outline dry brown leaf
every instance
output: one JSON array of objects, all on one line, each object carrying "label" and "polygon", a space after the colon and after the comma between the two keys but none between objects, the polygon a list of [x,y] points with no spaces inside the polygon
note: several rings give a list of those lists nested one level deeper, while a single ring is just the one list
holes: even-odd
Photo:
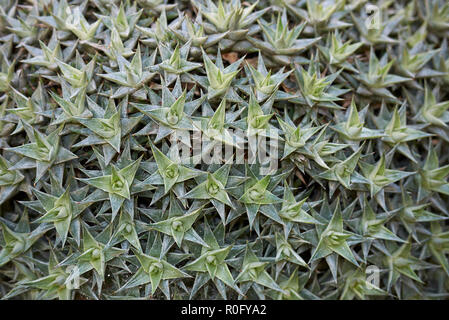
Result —
[{"label": "dry brown leaf", "polygon": [[296,169],[295,174],[301,181],[304,185],[308,185],[307,184],[303,176],[299,170],[297,170]]},{"label": "dry brown leaf", "polygon": [[296,92],[296,90],[292,88],[290,88],[284,83],[282,83],[281,86],[284,90],[286,92],[291,94],[295,94]]},{"label": "dry brown leaf", "polygon": [[228,52],[230,53],[226,53],[222,54],[222,58],[227,61],[227,62],[231,64],[235,62],[239,59],[238,54],[235,52]]},{"label": "dry brown leaf", "polygon": [[257,68],[257,64],[258,58],[256,57],[252,58],[245,59],[246,62],[252,66],[256,68]]}]

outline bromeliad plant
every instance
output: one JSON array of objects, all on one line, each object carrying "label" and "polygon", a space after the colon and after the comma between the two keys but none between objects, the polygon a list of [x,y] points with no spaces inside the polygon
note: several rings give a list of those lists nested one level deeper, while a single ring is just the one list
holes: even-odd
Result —
[{"label": "bromeliad plant", "polygon": [[41,1],[0,1],[0,299],[289,299],[446,299],[449,295],[449,97],[448,5],[442,0],[387,1],[345,0],[263,0],[257,1],[223,0],[162,1],[49,0]]}]

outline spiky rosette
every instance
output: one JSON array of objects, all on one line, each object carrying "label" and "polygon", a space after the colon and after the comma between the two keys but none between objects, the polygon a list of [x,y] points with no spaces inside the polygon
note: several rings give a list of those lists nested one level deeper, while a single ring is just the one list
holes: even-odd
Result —
[{"label": "spiky rosette", "polygon": [[0,1],[0,299],[447,299],[449,295],[449,50],[449,5],[444,0],[384,1],[346,0],[174,1],[154,0],[49,0],[41,1]]}]

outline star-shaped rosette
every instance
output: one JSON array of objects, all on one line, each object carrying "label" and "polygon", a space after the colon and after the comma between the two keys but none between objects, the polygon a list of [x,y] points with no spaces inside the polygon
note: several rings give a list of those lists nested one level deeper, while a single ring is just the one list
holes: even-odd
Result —
[{"label": "star-shaped rosette", "polygon": [[202,213],[203,207],[192,209],[186,212],[182,209],[177,201],[172,196],[170,199],[170,208],[168,216],[166,219],[158,221],[149,225],[147,230],[155,230],[161,233],[171,236],[180,248],[184,240],[194,242],[206,246],[208,246],[197,233],[193,227],[194,222],[197,220]]},{"label": "star-shaped rosette", "polygon": [[396,216],[397,211],[393,212],[385,212],[376,215],[372,203],[371,205],[365,197],[363,203],[363,207],[356,217],[347,221],[347,224],[358,234],[362,236],[365,240],[362,244],[362,250],[365,260],[373,242],[380,242],[377,240],[394,241],[401,243],[406,242],[384,225]]},{"label": "star-shaped rosette", "polygon": [[101,285],[105,278],[105,273],[107,265],[115,258],[125,253],[126,250],[113,247],[108,245],[105,237],[106,233],[100,233],[94,236],[87,226],[83,224],[83,238],[82,245],[79,251],[68,257],[67,259],[60,263],[60,265],[69,265],[72,263],[76,263],[78,270],[78,275],[80,276],[91,270],[95,270],[99,277],[97,280],[99,284],[97,284],[101,291]]},{"label": "star-shaped rosette", "polygon": [[383,154],[376,164],[370,164],[361,160],[359,163],[362,173],[366,180],[370,190],[371,197],[378,196],[377,198],[380,202],[383,208],[385,208],[384,199],[384,188],[389,185],[415,174],[415,172],[408,172],[399,170],[387,169],[386,158]]},{"label": "star-shaped rosette", "polygon": [[180,48],[178,44],[173,51],[167,46],[161,43],[158,47],[162,58],[162,62],[157,66],[160,72],[164,74],[164,78],[166,82],[166,85],[170,85],[179,75],[181,78],[185,78],[184,74],[203,66],[199,63],[188,61],[188,56],[190,51],[191,41],[189,41]]},{"label": "star-shaped rosette", "polygon": [[77,158],[77,156],[67,149],[61,144],[61,135],[62,127],[57,128],[47,135],[44,134],[27,123],[22,121],[22,124],[27,134],[30,143],[15,147],[4,149],[16,153],[24,157],[11,167],[10,170],[33,168],[36,168],[35,182],[39,181],[51,167]]},{"label": "star-shaped rosette", "polygon": [[423,202],[421,203],[412,198],[412,195],[409,191],[408,193],[402,185],[401,187],[402,199],[401,203],[401,207],[399,210],[398,216],[405,228],[411,236],[415,241],[420,241],[419,238],[417,229],[420,225],[420,223],[437,221],[441,221],[449,219],[448,217],[437,214],[432,211],[430,203]]},{"label": "star-shaped rosette", "polygon": [[286,261],[309,269],[308,265],[303,259],[296,251],[295,249],[283,235],[277,232],[275,236],[276,246],[276,255],[275,260],[281,267],[277,270],[282,269],[282,264],[284,266]]},{"label": "star-shaped rosette", "polygon": [[[129,158],[121,162],[120,166],[112,164],[105,166],[101,173],[88,178],[77,178],[77,180],[81,181],[100,190],[101,191],[91,194],[84,202],[95,202],[103,198],[102,195],[106,193],[108,195],[111,206],[112,214],[112,221],[114,219],[123,204],[127,200],[131,200],[131,194],[137,171],[142,158],[142,156],[138,159],[133,161]],[[150,190],[153,187],[149,186]]]},{"label": "star-shaped rosette", "polygon": [[78,276],[76,270],[76,266],[73,265],[66,267],[59,266],[59,262],[55,252],[51,250],[46,275],[35,279],[21,281],[18,288],[25,290],[37,289],[42,290],[43,294],[39,297],[47,300],[51,299],[68,300],[72,300],[75,292],[73,288],[75,284],[80,286],[87,282],[87,279]]},{"label": "star-shaped rosette", "polygon": [[38,201],[21,202],[30,209],[36,210],[43,215],[34,221],[36,223],[44,224],[48,223],[53,224],[60,240],[61,240],[61,245],[64,246],[70,231],[73,238],[77,239],[76,229],[79,222],[77,219],[80,214],[91,204],[87,203],[82,203],[71,198],[72,193],[78,198],[80,198],[88,192],[86,188],[74,191],[68,186],[65,190],[55,181],[56,177],[52,176],[52,187],[55,194],[45,193],[35,189],[32,189],[33,193],[36,197]]},{"label": "star-shaped rosette", "polygon": [[103,67],[108,73],[98,75],[105,79],[120,86],[112,91],[111,98],[120,98],[128,95],[132,95],[139,99],[145,99],[144,91],[142,91],[142,87],[155,76],[154,72],[149,71],[149,67],[154,65],[156,57],[156,51],[150,56],[142,58],[140,46],[139,44],[131,62],[120,56],[117,57],[117,63],[120,71],[114,71],[111,69]]},{"label": "star-shaped rosette", "polygon": [[196,259],[184,266],[183,270],[203,273],[208,272],[209,278],[215,281],[218,279],[237,292],[237,293],[242,294],[235,282],[227,263],[226,260],[229,255],[233,245],[224,246],[220,246],[216,238],[209,225],[206,220],[204,227],[204,240],[208,245],[208,247],[202,246],[200,255]]},{"label": "star-shaped rosette", "polygon": [[293,98],[296,96],[279,89],[281,85],[291,74],[292,70],[284,72],[284,67],[272,75],[272,70],[268,71],[261,53],[259,50],[257,69],[247,62],[245,69],[249,79],[249,84],[245,86],[239,86],[240,90],[249,95],[254,85],[255,89],[255,93],[258,103],[262,103],[271,96],[274,95],[274,100],[278,101],[281,100],[288,100]]},{"label": "star-shaped rosette", "polygon": [[0,219],[0,225],[3,237],[2,248],[0,251],[0,266],[3,266],[14,259],[20,257],[32,259],[33,255],[30,249],[42,236],[44,234],[52,228],[50,225],[46,224],[39,226],[32,231],[30,230],[30,226],[27,209],[25,209],[22,214],[21,218],[13,230]]},{"label": "star-shaped rosette", "polygon": [[189,199],[210,200],[214,206],[217,210],[224,224],[226,224],[225,215],[225,205],[234,208],[230,198],[226,190],[227,182],[228,184],[229,172],[232,166],[229,164],[225,164],[212,173],[208,173],[204,181],[200,183],[195,187],[183,196],[182,198]]},{"label": "star-shaped rosette", "polygon": [[241,111],[236,112],[226,117],[226,99],[223,99],[211,117],[207,117],[193,118],[195,127],[201,131],[203,142],[206,147],[201,151],[206,152],[216,144],[224,144],[238,148],[242,148],[242,144],[245,142],[245,138],[243,134],[232,134],[231,128],[227,124],[235,120],[241,112]]},{"label": "star-shaped rosette", "polygon": [[345,140],[350,141],[361,141],[369,139],[374,139],[379,138],[385,136],[385,133],[381,130],[372,129],[364,127],[364,118],[366,114],[368,107],[361,111],[362,116],[360,116],[356,106],[354,97],[351,102],[350,108],[347,109],[345,117],[346,121],[341,122],[331,128],[338,132]]},{"label": "star-shaped rosette", "polygon": [[[153,142],[158,143],[163,139],[173,134],[177,134],[184,144],[190,147],[190,139],[185,139],[185,135],[196,129],[190,116],[204,101],[205,97],[194,100],[192,100],[194,93],[194,88],[188,92],[186,90],[182,91],[179,77],[172,92],[165,86],[162,89],[162,100],[156,105],[151,105],[135,103],[130,104],[158,124],[157,136]],[[136,136],[149,134],[153,123],[149,123],[135,134]]]},{"label": "star-shaped rosette", "polygon": [[130,133],[135,126],[141,121],[142,115],[129,117],[127,112],[128,98],[123,98],[117,107],[113,99],[104,100],[105,108],[103,108],[89,98],[87,98],[88,106],[94,116],[90,118],[76,117],[73,118],[79,123],[86,127],[78,132],[87,137],[72,146],[75,147],[82,147],[96,145],[102,145],[103,151],[107,163],[109,163],[116,154],[119,153],[123,138]]},{"label": "star-shaped rosette", "polygon": [[319,204],[322,201],[310,202],[305,202],[309,199],[306,197],[299,201],[296,200],[293,192],[286,182],[284,184],[284,192],[282,205],[279,214],[284,223],[284,233],[287,238],[292,229],[295,225],[306,224],[310,225],[317,224],[321,224],[321,222],[316,219],[308,212],[312,208]]},{"label": "star-shaped rosette", "polygon": [[310,261],[311,262],[318,259],[326,257],[331,254],[335,253],[347,260],[356,266],[360,266],[359,265],[348,243],[349,239],[356,235],[344,229],[343,220],[339,202],[338,200],[331,219],[325,227],[324,230],[318,231],[319,241],[312,254]]},{"label": "star-shaped rosette", "polygon": [[161,282],[172,279],[187,278],[191,277],[188,274],[177,268],[169,262],[167,260],[166,254],[160,236],[155,236],[150,249],[145,253],[140,250],[133,249],[133,253],[137,259],[139,266],[136,272],[117,292],[151,283],[151,294],[154,294],[158,288],[164,290]]},{"label": "star-shaped rosette", "polygon": [[355,170],[357,166],[362,153],[363,145],[358,148],[359,149],[344,160],[340,161],[335,164],[330,168],[320,173],[317,177],[328,180],[333,182],[337,182],[344,186],[346,189],[350,189],[353,183],[365,183],[366,181],[364,177]]},{"label": "star-shaped rosette", "polygon": [[153,155],[157,165],[157,170],[145,181],[155,185],[164,185],[164,190],[163,194],[167,194],[176,184],[181,183],[188,180],[198,176],[204,174],[204,172],[194,169],[190,168],[172,160],[163,153],[150,141],[150,144]]},{"label": "star-shaped rosette", "polygon": [[94,115],[89,109],[86,100],[86,87],[79,88],[75,90],[68,85],[64,80],[61,81],[62,93],[62,97],[58,95],[51,91],[50,90],[50,94],[53,99],[62,110],[62,112],[55,116],[54,112],[45,113],[46,116],[53,118],[56,118],[52,121],[52,125],[58,125],[62,123],[77,122],[76,119],[77,117],[82,118],[90,118]]},{"label": "star-shaped rosette", "polygon": [[296,126],[286,114],[286,122],[277,116],[277,120],[283,132],[284,136],[284,148],[283,152],[282,159],[286,158],[294,152],[301,152],[301,149],[305,147],[307,149],[306,144],[322,127],[303,127],[300,125]]},{"label": "star-shaped rosette", "polygon": [[254,283],[256,283],[263,286],[277,291],[281,293],[285,293],[284,292],[269,274],[265,269],[269,264],[269,262],[262,262],[251,249],[251,245],[249,243],[246,247],[245,254],[242,264],[241,271],[235,280],[237,283],[250,281]]},{"label": "star-shaped rosette", "polygon": [[8,199],[16,192],[21,189],[25,188],[24,186],[21,188],[22,183],[25,178],[25,176],[21,174],[20,170],[13,170],[9,169],[13,166],[7,159],[0,155],[0,204],[4,203]]},{"label": "star-shaped rosette", "polygon": [[237,94],[231,85],[231,84],[235,77],[239,72],[239,68],[244,58],[242,58],[231,64],[225,68],[222,59],[220,49],[218,49],[217,56],[215,64],[203,50],[203,55],[204,65],[206,73],[206,77],[194,76],[193,78],[199,85],[208,90],[207,99],[212,100],[223,97],[234,100],[234,99],[239,98]]},{"label": "star-shaped rosette", "polygon": [[418,174],[416,178],[418,186],[418,202],[433,192],[449,195],[449,185],[446,179],[449,174],[449,165],[439,166],[439,161],[437,153],[432,147],[429,142],[429,149],[428,154],[424,163],[423,167],[418,170]]},{"label": "star-shaped rosette", "polygon": [[423,126],[419,124],[419,126],[407,124],[406,115],[406,106],[405,102],[400,108],[396,106],[392,112],[388,112],[385,104],[383,102],[379,116],[374,119],[379,129],[383,129],[385,136],[381,138],[391,147],[396,147],[398,151],[411,160],[416,163],[417,161],[413,155],[407,143],[407,142],[430,137],[433,135],[418,129]]},{"label": "star-shaped rosette", "polygon": [[260,210],[265,215],[283,225],[283,222],[276,211],[276,210],[272,205],[277,203],[281,203],[283,200],[270,191],[281,181],[283,177],[287,176],[289,172],[282,173],[276,176],[268,175],[258,178],[248,166],[246,166],[246,172],[249,178],[245,183],[243,187],[242,194],[238,200],[244,204],[246,209],[250,228],[255,227],[257,232],[259,231],[259,226],[258,219],[256,219],[257,214]]}]

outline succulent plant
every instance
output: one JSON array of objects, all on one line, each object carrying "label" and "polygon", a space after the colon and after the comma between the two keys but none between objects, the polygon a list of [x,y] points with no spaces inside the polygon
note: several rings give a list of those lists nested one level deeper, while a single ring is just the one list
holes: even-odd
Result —
[{"label": "succulent plant", "polygon": [[410,49],[403,47],[397,68],[399,73],[407,77],[414,78],[421,77],[425,78],[435,76],[444,76],[446,73],[440,73],[429,68],[424,68],[428,61],[430,61],[438,52],[438,50],[430,50],[426,51],[422,50],[421,46],[417,45]]},{"label": "succulent plant", "polygon": [[316,30],[325,31],[336,30],[341,28],[345,28],[351,26],[351,23],[340,20],[346,13],[343,9],[345,1],[339,0],[334,0],[321,2],[316,0],[306,0],[306,10],[298,8],[294,6],[289,6],[289,7],[295,15],[304,19]]},{"label": "succulent plant", "polygon": [[197,68],[201,67],[201,64],[188,61],[188,56],[190,49],[191,42],[189,41],[180,48],[176,46],[172,53],[169,48],[163,45],[164,44],[159,45],[159,51],[161,55],[162,61],[159,65],[160,73],[164,72],[164,77],[167,86],[171,84],[175,79],[178,75],[182,75],[188,73]]},{"label": "succulent plant", "polygon": [[171,30],[177,38],[184,43],[191,41],[191,45],[190,52],[193,56],[201,56],[201,47],[207,51],[208,48],[212,48],[224,38],[230,31],[219,33],[206,34],[205,30],[201,11],[200,11],[193,22],[189,17],[184,17],[180,27]]},{"label": "succulent plant", "polygon": [[198,83],[203,87],[208,89],[208,93],[207,96],[208,100],[228,95],[228,90],[232,90],[231,83],[236,75],[238,74],[240,65],[244,58],[242,58],[231,64],[225,68],[222,61],[220,49],[218,51],[215,65],[214,63],[207,54],[203,51],[204,68],[206,72],[207,79],[201,78],[196,78]]},{"label": "succulent plant", "polygon": [[328,256],[333,253],[340,255],[341,257],[357,266],[359,265],[347,241],[353,236],[351,232],[344,230],[343,221],[339,205],[337,204],[334,212],[332,218],[325,227],[320,226],[317,229],[318,242],[314,250],[310,259],[311,261]]},{"label": "succulent plant", "polygon": [[136,29],[141,32],[144,37],[141,41],[144,44],[150,47],[157,47],[159,42],[170,43],[176,39],[175,32],[174,34],[173,30],[178,28],[182,21],[183,20],[178,19],[173,20],[169,25],[167,19],[166,10],[167,9],[163,8],[161,13],[157,20],[153,23],[151,29],[146,26],[139,26],[137,23]]},{"label": "succulent plant", "polygon": [[389,92],[388,88],[399,83],[407,82],[411,78],[402,77],[397,75],[389,74],[389,72],[395,60],[388,62],[388,58],[386,54],[379,60],[375,54],[372,46],[371,48],[368,67],[359,63],[359,74],[354,76],[363,84],[357,90],[360,94],[371,95],[376,95],[382,98],[391,100],[395,102],[399,101]]},{"label": "succulent plant", "polygon": [[[282,14],[278,14],[277,19],[273,16],[271,25],[265,21],[259,22],[260,25],[263,32],[264,40],[263,42],[255,38],[249,38],[249,41],[265,53],[265,54],[269,59],[273,59],[277,63],[284,64],[288,64],[291,62],[296,62],[294,57],[288,57],[290,56],[294,56],[317,42],[320,38],[304,39],[298,39],[305,26],[305,23],[298,25],[293,29],[289,30],[287,15],[285,9]],[[299,57],[298,63],[304,61],[302,57]]]},{"label": "succulent plant", "polygon": [[436,126],[446,126],[447,118],[449,115],[448,111],[449,105],[449,101],[437,102],[434,94],[426,84],[425,89],[425,97],[423,106],[419,110],[415,118],[417,121]]},{"label": "succulent plant", "polygon": [[0,76],[1,81],[0,90],[3,93],[9,91],[10,87],[9,88],[10,83],[13,79],[14,75],[14,71],[15,63],[10,63],[5,55],[2,55],[2,60]]},{"label": "succulent plant", "polygon": [[377,5],[374,9],[375,11],[372,17],[367,16],[365,10],[361,10],[361,15],[358,17],[353,13],[351,11],[352,19],[356,28],[360,34],[361,41],[365,44],[371,45],[382,44],[393,44],[399,41],[389,36],[395,29],[401,21],[401,16],[391,17],[393,18],[384,20],[382,13],[382,7]]},{"label": "succulent plant", "polygon": [[245,38],[259,31],[258,26],[254,22],[266,12],[270,8],[265,8],[261,10],[255,11],[258,1],[256,1],[249,6],[244,7],[240,0],[223,1],[219,0],[217,5],[210,0],[200,0],[191,2],[201,13],[207,21],[203,25],[206,32],[212,34],[227,32],[226,36],[219,42],[223,49],[246,50],[250,48],[250,44],[245,44]]},{"label": "succulent plant", "polygon": [[349,91],[348,89],[340,89],[339,87],[331,85],[339,75],[340,71],[330,75],[325,76],[320,72],[318,60],[316,59],[312,59],[309,64],[308,70],[307,71],[300,66],[296,67],[294,72],[302,97],[292,99],[293,102],[298,103],[312,107],[316,106],[332,108],[338,108],[338,105],[334,102],[342,99],[339,96]]},{"label": "succulent plant", "polygon": [[353,72],[357,73],[357,70],[353,68],[351,64],[347,62],[347,59],[355,53],[363,44],[360,42],[351,44],[351,40],[343,42],[340,35],[337,30],[335,33],[329,35],[328,41],[325,46],[319,46],[320,51],[324,56],[326,61],[332,66],[339,68],[344,68],[352,71]]},{"label": "succulent plant", "polygon": [[[257,101],[260,103],[266,100],[273,95],[275,100],[287,100],[295,97],[290,94],[281,90],[278,90],[280,86],[284,81],[290,75],[292,71],[286,72],[284,73],[282,68],[275,74],[271,74],[271,69],[269,72],[266,67],[264,60],[262,56],[259,51],[259,53],[257,69],[249,64],[247,66],[252,80],[250,83],[254,85],[255,87]],[[247,93],[251,92],[251,84],[247,87],[241,87],[240,89]]]},{"label": "succulent plant", "polygon": [[448,4],[443,0],[385,1],[348,0],[166,1],[47,0],[43,1],[0,1],[0,299],[169,299],[303,300],[314,299],[447,299],[449,295],[449,101]]},{"label": "succulent plant", "polygon": [[63,21],[61,18],[60,22],[64,26],[61,28],[69,30],[74,33],[77,38],[82,41],[86,41],[90,40],[94,37],[97,30],[101,23],[101,18],[91,25],[84,16],[80,7],[77,6],[73,8],[67,7],[66,12],[66,16]]},{"label": "succulent plant", "polygon": [[131,63],[122,57],[117,57],[117,63],[119,67],[119,71],[113,72],[115,71],[108,72],[104,74],[98,74],[102,77],[120,86],[120,87],[115,90],[111,96],[111,98],[123,97],[123,96],[134,93],[136,95],[138,95],[137,91],[150,80],[155,74],[149,71],[148,67],[153,65],[156,57],[155,53],[151,56],[142,58],[140,47],[139,45],[131,61]]},{"label": "succulent plant", "polygon": [[97,15],[98,19],[99,17],[109,29],[117,31],[121,38],[127,39],[133,32],[134,28],[140,17],[144,9],[140,9],[138,12],[136,9],[136,3],[133,4],[133,6],[129,6],[125,9],[122,2],[118,8],[113,5],[110,11],[111,11],[109,15]]},{"label": "succulent plant", "polygon": [[448,11],[449,13],[449,6],[438,0],[434,0],[432,1],[426,1],[422,4],[425,9],[425,15],[423,18],[428,24],[431,29],[438,31],[447,30],[449,26]]}]

